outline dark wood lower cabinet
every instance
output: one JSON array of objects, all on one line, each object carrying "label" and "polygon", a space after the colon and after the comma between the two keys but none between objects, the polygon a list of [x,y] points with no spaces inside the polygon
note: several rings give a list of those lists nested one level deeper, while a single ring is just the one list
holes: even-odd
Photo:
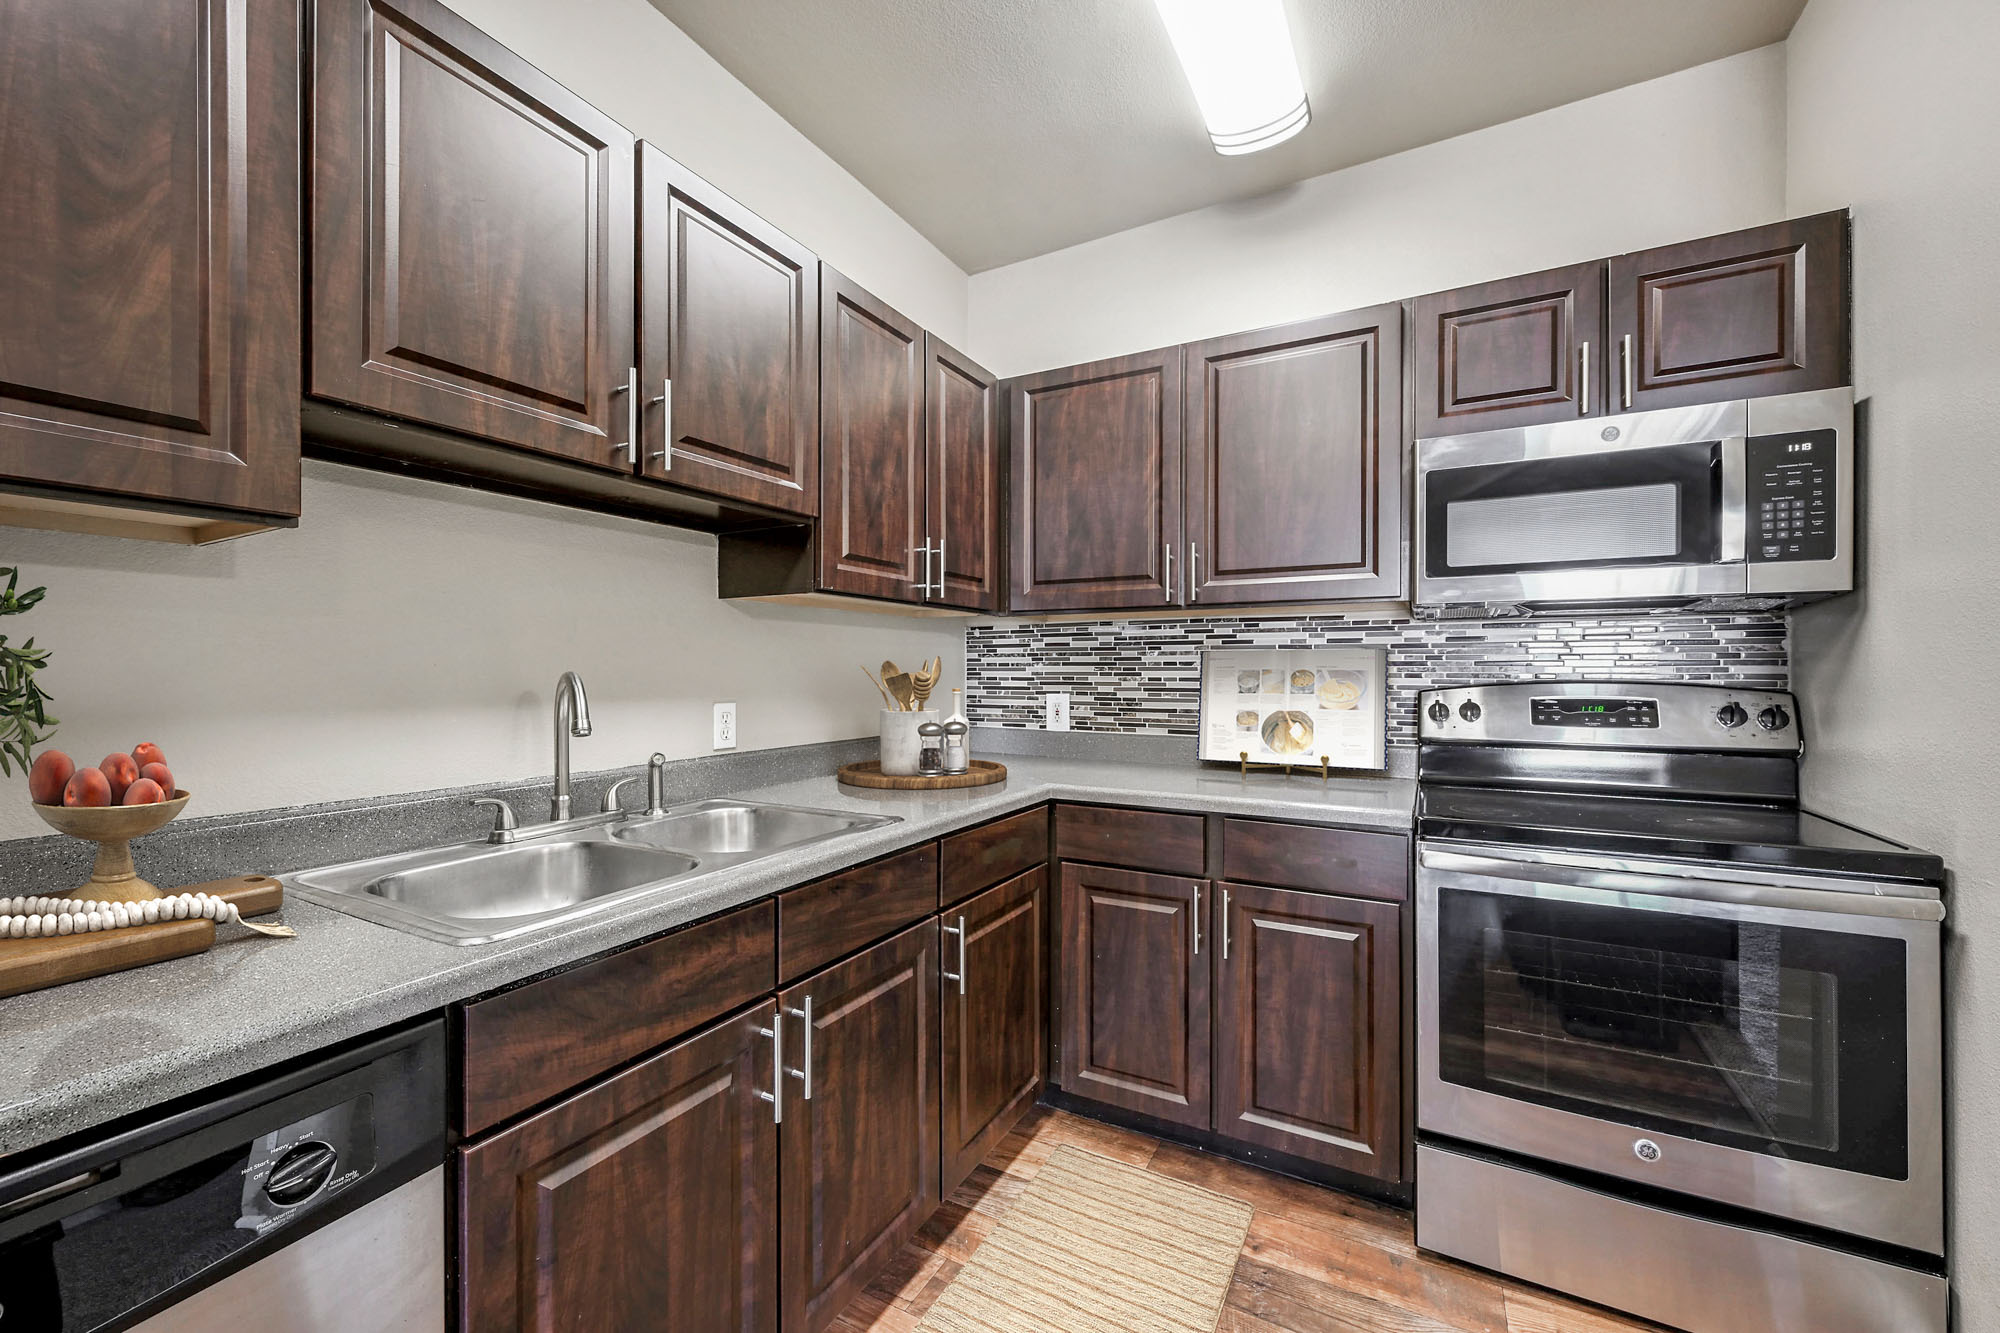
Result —
[{"label": "dark wood lower cabinet", "polygon": [[778,1129],[767,1093],[776,1077],[769,1036],[776,1011],[768,1001],[459,1153],[461,1333],[563,1330],[698,1333],[770,1333],[778,1327]]},{"label": "dark wood lower cabinet", "polygon": [[1039,866],[967,901],[942,921],[940,1060],[941,1112],[941,1195],[948,1196],[1036,1101],[1045,1075],[1047,1041],[1043,1018],[1047,870]]},{"label": "dark wood lower cabinet", "polygon": [[937,1035],[938,926],[934,917],[781,992],[786,1069],[780,1167],[781,1301],[784,1333],[816,1333],[830,1324],[847,1304],[923,1225],[939,1202]]},{"label": "dark wood lower cabinet", "polygon": [[1207,887],[1201,880],[1066,863],[1061,872],[1063,1000],[1060,1083],[1072,1093],[1196,1128],[1209,1128],[1210,975],[1201,902]]},{"label": "dark wood lower cabinet", "polygon": [[1394,904],[1225,883],[1215,885],[1217,952],[1214,1060],[1214,1129],[1221,1134],[1386,1181],[1401,1179],[1401,982],[1400,909]]}]

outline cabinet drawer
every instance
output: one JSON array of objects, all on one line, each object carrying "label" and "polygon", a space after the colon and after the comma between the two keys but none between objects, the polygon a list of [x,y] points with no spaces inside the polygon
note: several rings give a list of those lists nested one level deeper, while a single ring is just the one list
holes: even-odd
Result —
[{"label": "cabinet drawer", "polygon": [[781,895],[778,910],[778,971],[780,983],[790,981],[936,912],[938,900],[938,851],[934,843],[842,873]]},{"label": "cabinet drawer", "polygon": [[764,901],[463,1007],[463,1132],[469,1136],[636,1057],[773,989],[774,907]]},{"label": "cabinet drawer", "polygon": [[1222,877],[1235,882],[1335,893],[1348,896],[1398,902],[1407,899],[1410,874],[1408,840],[1404,835],[1231,818],[1223,820]]},{"label": "cabinet drawer", "polygon": [[1059,859],[1087,861],[1141,870],[1196,876],[1205,874],[1204,820],[1202,816],[1093,806],[1063,805],[1056,810],[1056,852]]},{"label": "cabinet drawer", "polygon": [[940,843],[940,907],[951,906],[980,891],[1013,878],[1038,865],[1044,865],[1048,858],[1048,810],[1045,806],[946,837]]}]

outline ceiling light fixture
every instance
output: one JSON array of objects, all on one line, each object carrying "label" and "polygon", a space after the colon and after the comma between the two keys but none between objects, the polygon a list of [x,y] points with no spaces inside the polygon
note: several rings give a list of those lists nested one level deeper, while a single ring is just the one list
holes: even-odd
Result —
[{"label": "ceiling light fixture", "polygon": [[1291,138],[1306,126],[1310,115],[1282,0],[1155,0],[1218,153],[1230,156],[1255,152]]}]

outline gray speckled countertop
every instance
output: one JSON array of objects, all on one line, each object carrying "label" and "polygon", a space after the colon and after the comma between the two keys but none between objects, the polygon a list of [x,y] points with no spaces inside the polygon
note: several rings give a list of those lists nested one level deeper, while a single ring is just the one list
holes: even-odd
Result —
[{"label": "gray speckled countertop", "polygon": [[296,940],[269,943],[231,932],[204,954],[0,1000],[0,1158],[13,1153],[644,938],[949,832],[1053,799],[1265,817],[1366,828],[1409,829],[1415,784],[1404,778],[1336,779],[1198,768],[1194,765],[1096,761],[1008,754],[1009,780],[989,787],[922,793],[865,790],[840,786],[831,775],[706,794],[901,817],[902,821],[704,875],[571,923],[491,945],[464,947],[433,942],[293,897],[277,919],[299,930]]}]

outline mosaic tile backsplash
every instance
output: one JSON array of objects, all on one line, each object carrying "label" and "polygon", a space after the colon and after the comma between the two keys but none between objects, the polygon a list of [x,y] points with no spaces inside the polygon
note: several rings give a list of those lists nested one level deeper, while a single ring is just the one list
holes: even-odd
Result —
[{"label": "mosaic tile backsplash", "polygon": [[1504,680],[1603,679],[1665,680],[1788,689],[1788,630],[1783,617],[1755,614],[1479,621],[1243,615],[1224,618],[995,623],[967,626],[967,711],[974,724],[1039,728],[1045,691],[1068,691],[1075,730],[1194,736],[1198,729],[1200,654],[1204,649],[1383,646],[1389,655],[1388,743],[1414,746],[1417,736],[1417,694],[1423,688]]}]

